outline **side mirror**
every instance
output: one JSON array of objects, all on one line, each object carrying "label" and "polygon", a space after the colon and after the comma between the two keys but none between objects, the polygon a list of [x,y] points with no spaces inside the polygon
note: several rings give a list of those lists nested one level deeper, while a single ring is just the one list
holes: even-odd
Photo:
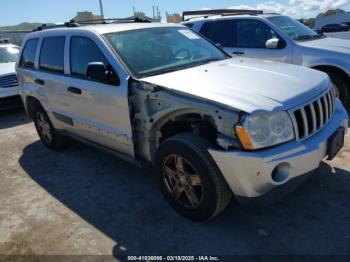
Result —
[{"label": "side mirror", "polygon": [[92,62],[88,64],[87,68],[86,77],[87,75],[88,79],[95,80],[102,82],[106,82],[107,78],[106,77],[107,74],[106,73],[107,69],[103,62]]},{"label": "side mirror", "polygon": [[102,62],[92,62],[88,64],[86,74],[87,78],[93,80],[108,84],[115,85],[119,85],[120,81],[118,77],[111,67],[111,66],[106,65]]},{"label": "side mirror", "polygon": [[266,41],[266,48],[271,49],[280,49],[284,48],[284,42],[282,40],[275,38],[271,39],[270,39]]}]

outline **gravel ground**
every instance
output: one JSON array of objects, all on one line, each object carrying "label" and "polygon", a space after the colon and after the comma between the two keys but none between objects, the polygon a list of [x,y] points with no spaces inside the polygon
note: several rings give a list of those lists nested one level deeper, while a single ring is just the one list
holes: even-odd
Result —
[{"label": "gravel ground", "polygon": [[350,139],[348,135],[345,148],[334,161],[322,163],[321,167],[309,180],[281,202],[272,206],[256,209],[248,209],[240,207],[233,202],[222,215],[207,223],[193,223],[176,214],[166,203],[159,192],[150,170],[136,168],[111,156],[73,142],[65,151],[53,152],[43,147],[39,141],[32,123],[28,120],[22,111],[0,114],[0,254],[93,255],[113,255],[117,257],[124,255],[209,254],[214,255],[236,254],[240,255],[269,254],[350,254],[350,158]]}]

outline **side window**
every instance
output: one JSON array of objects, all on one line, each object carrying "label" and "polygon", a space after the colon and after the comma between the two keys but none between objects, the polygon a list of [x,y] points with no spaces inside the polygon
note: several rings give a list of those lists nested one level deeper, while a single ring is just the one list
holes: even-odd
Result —
[{"label": "side window", "polygon": [[70,54],[71,74],[79,76],[86,76],[87,68],[88,64],[92,62],[103,62],[107,67],[108,63],[105,57],[95,43],[91,39],[84,37],[72,37],[71,40],[70,50]]},{"label": "side window", "polygon": [[49,38],[44,38],[42,42],[40,55],[39,64],[40,70],[41,70],[58,73],[64,73],[64,55],[65,37],[47,37]]},{"label": "side window", "polygon": [[194,23],[187,23],[183,25],[187,26],[188,28],[192,28],[194,25]]},{"label": "side window", "polygon": [[23,50],[19,65],[22,67],[32,69],[34,68],[35,58],[36,48],[37,50],[38,39],[31,39],[26,42],[26,43]]},{"label": "side window", "polygon": [[224,47],[233,47],[235,46],[236,38],[235,40],[236,22],[233,20],[219,20],[215,21],[205,22],[202,27],[200,31],[200,33],[212,41],[216,44],[220,44]]},{"label": "side window", "polygon": [[277,34],[268,26],[266,24],[256,20],[251,20],[245,19],[247,20],[237,20],[237,47],[248,48],[266,48],[266,44],[267,40],[274,38],[279,38]]}]

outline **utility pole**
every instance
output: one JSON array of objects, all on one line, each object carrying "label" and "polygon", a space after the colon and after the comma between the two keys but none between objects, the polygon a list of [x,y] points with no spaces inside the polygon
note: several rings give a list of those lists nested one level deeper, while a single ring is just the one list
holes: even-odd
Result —
[{"label": "utility pole", "polygon": [[104,14],[102,0],[99,0],[100,8],[100,10],[101,18],[104,19]]}]

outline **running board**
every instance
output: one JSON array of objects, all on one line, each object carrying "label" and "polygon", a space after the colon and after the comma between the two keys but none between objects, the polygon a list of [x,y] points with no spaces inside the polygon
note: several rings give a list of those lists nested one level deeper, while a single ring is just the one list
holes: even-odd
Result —
[{"label": "running board", "polygon": [[140,168],[147,166],[147,164],[142,162],[138,161],[131,157],[119,152],[112,149],[96,143],[84,138],[78,136],[67,131],[62,131],[56,130],[59,132],[63,135],[68,137],[80,143],[84,144],[88,146],[93,147],[100,151],[113,155],[118,158]]}]

